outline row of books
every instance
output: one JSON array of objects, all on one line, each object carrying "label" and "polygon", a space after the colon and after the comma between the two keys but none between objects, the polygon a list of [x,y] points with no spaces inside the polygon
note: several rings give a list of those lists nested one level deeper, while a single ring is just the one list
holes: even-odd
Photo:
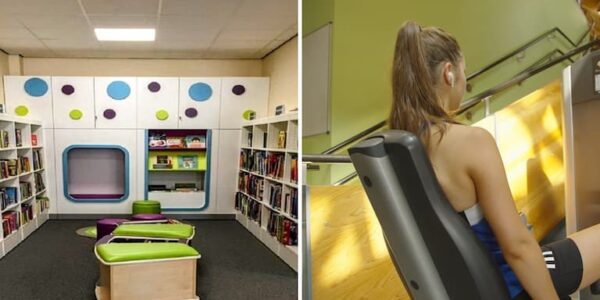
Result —
[{"label": "row of books", "polygon": [[254,152],[248,149],[242,149],[240,153],[240,157],[239,166],[240,168],[248,171],[252,170],[252,169],[254,165]]},{"label": "row of books", "polygon": [[282,185],[276,184],[271,184],[269,190],[269,205],[274,208],[277,209],[281,209],[282,191]]},{"label": "row of books", "polygon": [[1,208],[3,210],[10,206],[18,202],[17,194],[17,190],[16,187],[2,187],[4,188],[0,188],[0,192]]},{"label": "row of books", "polygon": [[260,175],[265,175],[266,171],[266,152],[260,151],[253,153],[253,161],[252,167],[250,170],[259,174]]},{"label": "row of books", "polygon": [[41,191],[45,189],[45,186],[42,173],[35,173],[34,175],[34,179],[36,190],[37,192]]},{"label": "row of books", "polygon": [[243,173],[239,173],[238,189],[244,192],[257,199],[262,199],[264,188],[264,182],[263,178],[251,174]]},{"label": "row of books", "polygon": [[260,225],[261,219],[261,207],[260,203],[251,199],[243,193],[237,192],[235,199],[235,209],[239,211],[243,214],[247,216],[252,220],[257,221]]},{"label": "row of books", "polygon": [[15,130],[15,134],[16,146],[19,147],[23,146],[23,142],[22,138],[21,129],[16,128]]},{"label": "row of books", "polygon": [[[286,147],[286,139],[287,135],[285,130],[280,130],[277,136],[277,141],[276,145],[278,149],[279,148],[282,149]],[[252,132],[248,132],[247,135],[247,143],[248,147],[252,147],[253,145],[253,136]],[[262,147],[265,148],[267,147],[267,133],[263,131],[263,136]]]},{"label": "row of books", "polygon": [[276,237],[279,242],[285,245],[297,245],[297,235],[298,227],[296,223],[286,218],[282,215],[272,212],[269,218],[267,226],[267,230],[272,236]]},{"label": "row of books", "polygon": [[43,156],[40,149],[35,149],[37,150],[33,150],[33,160],[34,170],[38,170],[43,168],[44,167],[43,160],[42,161]]},{"label": "row of books", "polygon": [[10,211],[2,214],[2,225],[3,233],[5,238],[15,231],[17,231],[20,226],[19,219],[19,212],[14,211]]},{"label": "row of books", "polygon": [[285,154],[283,153],[268,153],[267,158],[267,166],[266,175],[273,178],[280,179],[283,177],[283,173],[284,165]]},{"label": "row of books", "polygon": [[32,186],[30,182],[20,182],[19,185],[21,195],[21,199],[24,200],[32,197],[33,195],[33,190]]},{"label": "row of books", "polygon": [[22,173],[29,172],[32,170],[31,167],[30,162],[28,157],[24,156],[19,156],[17,159],[17,172],[18,174]]},{"label": "row of books", "polygon": [[36,214],[39,214],[49,209],[50,205],[50,200],[48,197],[42,196],[38,196],[37,198],[36,196],[36,201],[37,205],[36,206]]},{"label": "row of books", "polygon": [[26,224],[34,218],[34,208],[32,204],[30,203],[26,203],[28,204],[22,204],[21,207],[21,224]]},{"label": "row of books", "polygon": [[291,188],[289,192],[285,194],[282,205],[281,210],[292,217],[297,219],[298,211],[298,193],[297,189]]},{"label": "row of books", "polygon": [[188,135],[184,137],[180,136],[167,136],[167,134],[162,132],[151,132],[149,135],[149,139],[148,144],[150,148],[169,148],[180,149],[184,148],[193,149],[202,149],[206,148],[206,135]]}]

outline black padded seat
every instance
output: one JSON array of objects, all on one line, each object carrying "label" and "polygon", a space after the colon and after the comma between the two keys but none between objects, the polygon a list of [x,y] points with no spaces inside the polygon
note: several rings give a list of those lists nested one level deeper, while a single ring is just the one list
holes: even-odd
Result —
[{"label": "black padded seat", "polygon": [[489,300],[500,299],[505,300],[510,298],[501,274],[491,255],[474,234],[468,224],[452,207],[446,198],[436,178],[429,159],[419,139],[413,134],[397,130],[391,130],[373,135],[349,149],[350,156],[382,228],[390,255],[400,276],[412,299],[418,300],[447,299],[482,299]]}]

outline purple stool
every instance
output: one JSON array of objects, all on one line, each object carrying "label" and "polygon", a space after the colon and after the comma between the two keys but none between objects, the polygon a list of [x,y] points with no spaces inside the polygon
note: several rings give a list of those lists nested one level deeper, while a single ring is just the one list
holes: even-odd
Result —
[{"label": "purple stool", "polygon": [[135,221],[151,221],[166,220],[167,218],[161,214],[135,214],[137,215],[133,215],[132,220]]},{"label": "purple stool", "polygon": [[117,227],[120,222],[130,221],[126,219],[103,219],[98,221],[97,222],[96,226],[97,230],[97,240],[99,240],[103,237],[112,233],[113,230]]}]

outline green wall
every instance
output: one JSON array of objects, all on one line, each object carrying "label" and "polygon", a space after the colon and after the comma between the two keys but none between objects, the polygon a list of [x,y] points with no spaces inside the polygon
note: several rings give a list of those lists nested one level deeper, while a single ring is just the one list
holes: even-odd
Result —
[{"label": "green wall", "polygon": [[[587,30],[586,20],[575,0],[528,0],[480,1],[476,0],[432,1],[334,0],[332,5],[325,5],[329,9],[333,9],[333,17],[327,16],[329,11],[314,1],[304,1],[303,14],[303,29],[306,34],[328,21],[333,21],[331,113],[331,132],[328,138],[321,137],[304,140],[303,149],[305,153],[313,153],[319,149],[325,149],[386,118],[389,110],[391,98],[390,78],[394,44],[398,29],[406,20],[415,20],[423,26],[438,26],[453,34],[460,43],[467,65],[467,74],[479,69],[526,43],[542,33],[554,27],[559,27],[573,40],[577,41]],[[464,96],[469,98],[484,90],[510,78],[531,65],[556,48],[566,51],[570,47],[560,36],[543,41],[526,51],[521,59],[514,58],[473,81],[473,91]],[[529,79],[522,84],[491,98],[492,112],[559,77],[564,64],[548,70]],[[309,173],[309,183],[315,183],[312,177],[328,177],[332,182],[348,174],[350,166],[333,166],[326,176]],[[479,106],[473,114],[477,117],[483,114]]]}]

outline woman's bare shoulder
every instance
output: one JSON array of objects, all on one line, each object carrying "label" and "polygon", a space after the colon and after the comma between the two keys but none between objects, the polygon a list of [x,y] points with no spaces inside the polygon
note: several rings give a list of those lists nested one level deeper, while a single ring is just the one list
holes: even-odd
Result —
[{"label": "woman's bare shoulder", "polygon": [[485,129],[478,127],[470,126],[459,124],[449,124],[447,130],[447,138],[445,137],[447,144],[448,144],[457,151],[465,154],[469,153],[478,152],[485,149],[488,150],[492,147],[496,147],[495,141],[492,135]]}]

